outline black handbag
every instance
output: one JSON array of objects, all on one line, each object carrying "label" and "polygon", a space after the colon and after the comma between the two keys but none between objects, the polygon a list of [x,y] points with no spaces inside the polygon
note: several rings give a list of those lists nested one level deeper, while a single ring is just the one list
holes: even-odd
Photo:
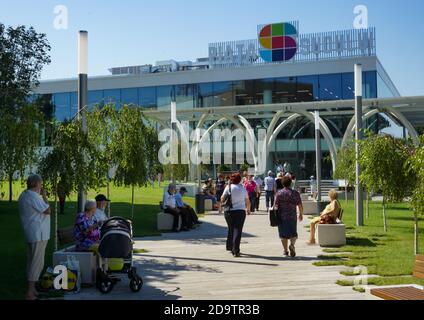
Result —
[{"label": "black handbag", "polygon": [[229,194],[227,194],[224,196],[224,200],[222,201],[221,205],[224,209],[225,213],[226,212],[230,211],[233,207],[232,203],[231,188],[231,183],[229,186]]},{"label": "black handbag", "polygon": [[269,212],[270,226],[272,227],[276,227],[278,226],[280,221],[278,213],[278,210],[271,209]]}]

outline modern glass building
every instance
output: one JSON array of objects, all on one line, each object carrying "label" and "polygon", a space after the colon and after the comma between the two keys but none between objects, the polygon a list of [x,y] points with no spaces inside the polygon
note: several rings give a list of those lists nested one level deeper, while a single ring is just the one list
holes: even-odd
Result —
[{"label": "modern glass building", "polygon": [[[363,67],[363,88],[364,98],[400,97],[398,91],[377,57],[375,29],[337,31],[318,34],[300,34],[298,22],[258,26],[258,39],[213,44],[209,44],[209,56],[192,61],[177,62],[173,60],[158,62],[155,66],[149,65],[112,68],[109,75],[89,78],[88,108],[113,102],[118,109],[125,104],[133,104],[151,110],[169,110],[171,101],[175,99],[178,110],[192,110],[228,107],[234,106],[242,111],[245,106],[308,102],[354,100],[354,63],[361,63]],[[289,161],[295,173],[304,177],[314,173],[315,160],[314,125],[308,118],[300,117],[281,130],[272,146],[268,166],[271,170],[276,162]],[[41,95],[54,106],[54,115],[57,120],[73,119],[77,112],[77,78],[58,80],[42,81],[34,94]],[[322,117],[339,147],[352,116],[343,112],[343,108],[337,108]],[[377,114],[366,121],[367,127],[376,132],[392,127],[404,134],[397,123],[383,114]],[[277,49],[284,53],[293,48],[284,49],[284,43],[289,43],[288,38],[294,38],[296,54],[293,58],[268,61],[264,50],[272,51],[274,57]],[[274,114],[267,112],[257,112],[247,117],[252,128],[268,128]],[[323,178],[331,178],[333,169],[330,161],[323,161]],[[323,157],[327,159],[329,147],[323,139]],[[300,172],[299,165],[303,160],[308,171]],[[194,127],[198,124],[198,119],[189,119]],[[268,39],[270,44],[268,48],[263,39]],[[288,25],[294,27],[288,35]],[[203,124],[210,127],[212,120]],[[280,33],[276,34],[277,26]]]}]

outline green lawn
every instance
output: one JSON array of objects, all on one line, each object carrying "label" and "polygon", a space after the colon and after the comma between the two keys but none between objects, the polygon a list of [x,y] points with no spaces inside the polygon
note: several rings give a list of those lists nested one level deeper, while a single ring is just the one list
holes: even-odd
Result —
[{"label": "green lawn", "polygon": [[[343,265],[351,267],[360,266],[367,266],[369,274],[374,274],[384,277],[369,280],[369,284],[381,285],[404,284],[414,283],[424,285],[424,281],[411,277],[415,260],[414,251],[414,235],[413,214],[406,203],[390,205],[388,212],[388,233],[384,232],[383,225],[381,203],[376,202],[370,203],[370,217],[365,219],[365,227],[355,227],[355,213],[352,200],[347,207],[344,201],[341,203],[345,210],[344,217],[344,221],[347,226],[347,246],[336,249],[327,249],[323,250],[329,255],[319,257],[323,260],[314,264],[318,266],[333,265]],[[424,249],[424,222],[422,218],[420,221],[420,242]],[[352,281],[339,281],[339,285],[353,285]],[[351,271],[341,273],[349,276],[353,274],[353,268]],[[422,254],[424,250],[420,250]]]},{"label": "green lawn", "polygon": [[[23,188],[19,183],[14,183],[14,202],[10,203],[5,201],[0,201],[0,275],[1,279],[0,284],[0,299],[23,299],[25,291],[26,247],[26,246],[19,219],[16,200]],[[159,235],[156,229],[156,216],[159,210],[159,203],[162,199],[163,191],[156,186],[154,189],[150,187],[146,188],[136,188],[135,193],[135,216],[133,221],[134,235],[137,237]],[[112,187],[110,195],[112,215],[116,216],[131,217],[131,188]],[[66,203],[65,215],[58,215],[59,227],[64,227],[73,225],[76,212],[76,197],[74,194]],[[53,248],[54,243],[52,238],[49,244],[46,255],[46,265],[51,265]],[[194,206],[194,199],[188,198],[184,200]],[[94,198],[97,192],[90,192],[88,198]],[[52,216],[52,237],[53,235],[53,228],[54,216]],[[106,189],[99,191],[106,194]],[[3,190],[6,189],[4,184]]]}]

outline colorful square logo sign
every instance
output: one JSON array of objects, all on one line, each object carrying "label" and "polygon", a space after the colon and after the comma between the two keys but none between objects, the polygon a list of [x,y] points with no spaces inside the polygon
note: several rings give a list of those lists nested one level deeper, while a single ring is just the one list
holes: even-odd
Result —
[{"label": "colorful square logo sign", "polygon": [[297,32],[296,27],[289,23],[278,23],[276,24],[269,24],[262,27],[259,32],[259,41],[260,47],[259,52],[262,59],[267,62],[289,61],[296,55],[297,49],[297,41],[296,43]]}]

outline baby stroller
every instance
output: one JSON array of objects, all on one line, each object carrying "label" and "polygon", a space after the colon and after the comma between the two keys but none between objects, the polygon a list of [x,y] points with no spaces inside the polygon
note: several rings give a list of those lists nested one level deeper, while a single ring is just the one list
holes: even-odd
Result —
[{"label": "baby stroller", "polygon": [[[115,217],[106,221],[102,226],[100,231],[101,237],[99,248],[99,268],[96,275],[96,287],[104,294],[110,293],[113,289],[117,282],[122,280],[114,274],[127,274],[130,281],[130,289],[134,292],[139,292],[143,286],[143,282],[141,277],[137,275],[136,269],[133,265],[132,256],[133,255],[132,226],[132,222],[120,217]],[[101,259],[121,259],[122,263],[118,264],[118,269],[110,270],[108,263],[107,263]]]}]

